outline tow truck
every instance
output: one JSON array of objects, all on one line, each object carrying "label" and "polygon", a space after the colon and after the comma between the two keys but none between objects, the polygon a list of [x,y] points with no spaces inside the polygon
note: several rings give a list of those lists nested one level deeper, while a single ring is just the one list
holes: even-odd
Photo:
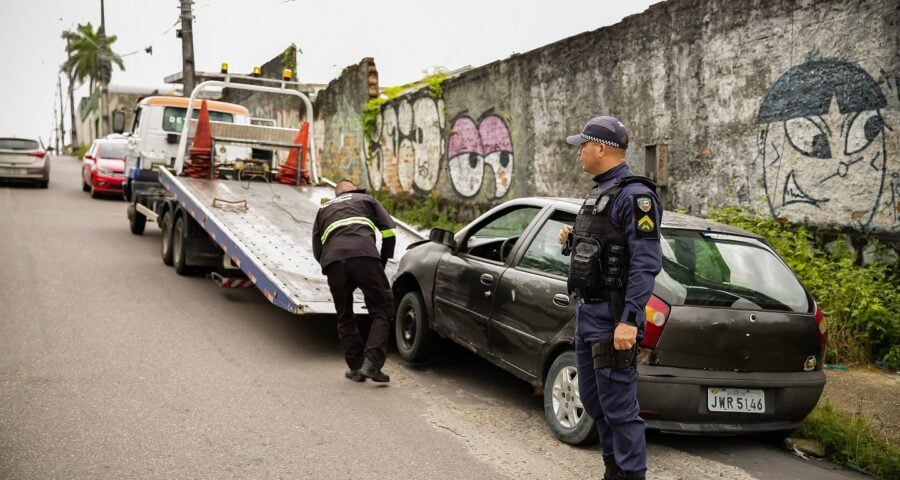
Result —
[{"label": "tow truck", "polygon": [[[328,284],[312,252],[312,225],[319,207],[333,196],[334,182],[318,175],[312,122],[306,122],[299,128],[207,121],[203,112],[194,120],[193,111],[202,93],[227,88],[295,97],[303,103],[306,119],[314,119],[312,102],[286,74],[284,81],[241,76],[226,76],[224,80],[208,80],[197,85],[190,96],[183,126],[174,162],[145,162],[136,164],[136,179],[143,173],[158,180],[158,189],[152,181],[133,189],[129,206],[129,223],[134,234],[134,217],[157,223],[162,230],[160,251],[163,262],[181,275],[208,274],[220,287],[233,288],[255,286],[273,304],[294,314],[326,314],[335,312]],[[252,152],[286,148],[293,152],[283,164],[275,154],[263,159],[220,157],[216,155],[222,145],[243,146]],[[421,240],[423,236],[405,223],[397,221],[397,251],[403,252],[410,243]],[[361,294],[357,293],[353,306],[356,313],[366,313]],[[389,274],[398,267],[393,259],[386,265]],[[207,130],[210,149],[203,145]]]}]

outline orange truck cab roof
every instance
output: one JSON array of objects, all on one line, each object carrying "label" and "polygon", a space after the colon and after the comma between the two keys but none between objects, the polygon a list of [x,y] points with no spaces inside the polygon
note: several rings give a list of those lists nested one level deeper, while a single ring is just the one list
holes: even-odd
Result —
[{"label": "orange truck cab roof", "polygon": [[[189,99],[185,97],[167,96],[153,96],[142,99],[138,105],[155,106],[162,106],[187,108]],[[249,116],[251,112],[246,108],[236,104],[211,100],[207,100],[207,105],[210,110],[226,113]],[[194,108],[199,109],[203,100],[194,100]]]}]

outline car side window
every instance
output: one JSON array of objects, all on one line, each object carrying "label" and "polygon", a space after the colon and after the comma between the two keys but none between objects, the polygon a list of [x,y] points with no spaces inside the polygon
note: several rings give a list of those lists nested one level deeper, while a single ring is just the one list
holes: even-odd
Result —
[{"label": "car side window", "polygon": [[142,109],[138,107],[135,111],[132,130],[132,133],[136,135],[139,133],[140,122],[141,118]]},{"label": "car side window", "polygon": [[570,257],[562,255],[558,235],[563,226],[574,226],[575,214],[559,211],[555,211],[540,229],[529,246],[519,263],[519,267],[540,272],[564,277],[568,276],[569,270]]},{"label": "car side window", "polygon": [[527,206],[508,209],[482,225],[476,226],[466,239],[465,250],[467,254],[485,259],[502,262],[509,254],[522,234],[542,208]]}]

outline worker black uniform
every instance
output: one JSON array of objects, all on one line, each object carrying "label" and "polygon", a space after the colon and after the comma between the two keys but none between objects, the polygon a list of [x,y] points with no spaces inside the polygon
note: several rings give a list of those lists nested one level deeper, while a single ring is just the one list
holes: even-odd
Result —
[{"label": "worker black uniform", "polygon": [[[314,256],[327,276],[337,315],[337,328],[346,363],[351,370],[359,370],[366,358],[379,370],[384,363],[386,356],[390,317],[393,312],[393,294],[383,268],[388,259],[393,257],[396,240],[394,221],[380,203],[362,190],[354,190],[340,195],[320,208],[315,219],[312,239]],[[353,294],[357,287],[362,290],[371,322],[368,338],[364,343],[353,313]],[[376,249],[376,231],[380,232],[382,239],[381,253]]]}]

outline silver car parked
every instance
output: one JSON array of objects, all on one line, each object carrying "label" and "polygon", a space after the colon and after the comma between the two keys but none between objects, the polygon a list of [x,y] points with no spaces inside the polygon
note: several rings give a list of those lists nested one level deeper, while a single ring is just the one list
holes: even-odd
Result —
[{"label": "silver car parked", "polygon": [[46,149],[38,140],[23,138],[8,137],[0,139],[0,178],[19,180],[30,180],[36,182],[39,187],[47,188],[49,183],[50,165],[50,159]]}]

